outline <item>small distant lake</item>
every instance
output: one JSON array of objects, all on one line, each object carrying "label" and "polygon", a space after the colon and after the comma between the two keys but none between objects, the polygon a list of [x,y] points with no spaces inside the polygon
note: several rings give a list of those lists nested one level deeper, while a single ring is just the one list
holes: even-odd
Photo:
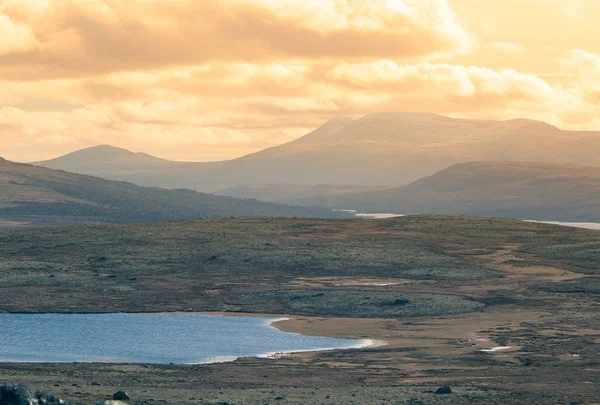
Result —
[{"label": "small distant lake", "polygon": [[[549,224],[571,227],[579,228],[596,230],[600,230],[600,223],[588,222],[575,222],[553,221],[548,221],[526,220],[526,222],[542,223]],[[362,213],[355,210],[339,210],[333,210],[335,211],[344,212],[352,215],[357,218],[374,219],[384,219],[400,217],[406,216],[402,214],[386,213]]]},{"label": "small distant lake", "polygon": [[230,361],[240,357],[267,357],[274,354],[295,352],[365,347],[369,344],[368,340],[343,339],[307,336],[282,332],[270,325],[278,318],[214,316],[210,315],[124,314],[0,314],[0,362],[104,362],[117,363],[192,364]]},{"label": "small distant lake", "polygon": [[571,227],[581,228],[585,229],[600,230],[600,223],[586,222],[572,222],[550,221],[536,221],[532,220],[526,222],[530,222],[550,224]]},{"label": "small distant lake", "polygon": [[334,209],[333,212],[343,212],[347,214],[351,215],[357,218],[372,219],[385,219],[406,216],[401,214],[385,213],[362,213],[356,210],[342,209]]}]

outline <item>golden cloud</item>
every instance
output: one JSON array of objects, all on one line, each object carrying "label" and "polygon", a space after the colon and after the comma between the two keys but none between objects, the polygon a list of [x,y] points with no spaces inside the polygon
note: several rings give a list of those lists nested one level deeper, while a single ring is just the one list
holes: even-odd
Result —
[{"label": "golden cloud", "polygon": [[37,7],[35,12],[25,13],[11,2],[5,4],[1,15],[4,20],[12,22],[12,31],[20,27],[24,34],[31,31],[37,40],[37,45],[17,52],[8,47],[0,59],[0,74],[13,79],[33,79],[67,77],[81,77],[111,72],[161,68],[202,63],[208,61],[238,61],[255,62],[299,58],[357,59],[368,57],[416,58],[464,50],[470,45],[470,37],[459,25],[445,0],[372,0],[368,2],[349,0],[307,0],[302,2],[286,0],[223,0],[216,2],[181,0],[164,1],[152,0],[47,0],[44,7]]}]

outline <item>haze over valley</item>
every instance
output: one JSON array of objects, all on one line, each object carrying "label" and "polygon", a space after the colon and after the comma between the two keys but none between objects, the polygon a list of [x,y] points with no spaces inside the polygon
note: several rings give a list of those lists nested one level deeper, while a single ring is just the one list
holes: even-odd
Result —
[{"label": "haze over valley", "polygon": [[519,119],[504,121],[455,119],[434,114],[394,112],[368,115],[360,119],[334,119],[299,139],[233,160],[213,163],[183,163],[167,161],[106,146],[100,146],[36,164],[47,167],[132,182],[146,186],[181,187],[210,192],[242,185],[315,185],[402,186],[457,163],[487,160],[532,161],[594,165],[600,163],[600,132],[564,131],[543,122]]}]

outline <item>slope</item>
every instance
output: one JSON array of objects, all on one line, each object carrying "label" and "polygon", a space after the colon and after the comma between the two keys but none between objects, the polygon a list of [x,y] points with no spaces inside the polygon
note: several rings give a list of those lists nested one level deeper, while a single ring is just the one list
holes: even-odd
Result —
[{"label": "slope", "polygon": [[407,214],[427,213],[479,215],[525,219],[548,220],[564,220],[600,222],[600,166],[589,166],[558,164],[515,162],[471,162],[454,165],[431,176],[419,180],[406,186],[368,193],[362,193],[330,199],[327,205],[373,212],[393,212]]},{"label": "slope", "polygon": [[279,216],[332,217],[331,210],[313,208],[302,208],[205,194],[187,190],[167,190],[156,188],[143,188],[129,183],[112,181],[93,177],[0,160],[0,222],[12,223],[22,221],[37,225],[49,225],[79,223],[112,222],[135,222],[158,221],[207,217],[252,216]]},{"label": "slope", "polygon": [[143,153],[135,153],[128,150],[108,145],[101,145],[79,150],[55,159],[33,163],[34,165],[76,173],[91,175],[113,180],[127,181],[142,186],[151,186],[167,188],[191,188],[197,174],[218,167],[221,163],[178,162],[162,159]]}]

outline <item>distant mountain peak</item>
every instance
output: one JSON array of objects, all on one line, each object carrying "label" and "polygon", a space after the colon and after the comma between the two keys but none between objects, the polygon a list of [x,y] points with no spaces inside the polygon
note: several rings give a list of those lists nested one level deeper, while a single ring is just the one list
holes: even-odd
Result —
[{"label": "distant mountain peak", "polygon": [[57,164],[81,164],[92,165],[116,163],[129,163],[133,164],[138,163],[168,163],[169,161],[143,153],[138,153],[130,151],[126,149],[110,145],[103,144],[78,150],[54,159],[35,163],[35,164],[52,168],[58,168]]},{"label": "distant mountain peak", "polygon": [[313,143],[327,140],[331,136],[342,130],[350,125],[355,122],[352,118],[348,117],[337,117],[330,120],[313,131],[306,135],[289,143],[292,144],[296,144]]},{"label": "distant mountain peak", "polygon": [[534,127],[542,129],[548,129],[556,131],[560,130],[559,128],[546,122],[541,121],[537,120],[522,118],[516,118],[518,119],[513,119],[499,122],[499,123],[523,127]]},{"label": "distant mountain peak", "polygon": [[136,153],[123,148],[118,147],[106,144],[94,146],[75,151],[68,155],[77,154],[87,154],[98,153],[109,154],[116,155],[114,154],[127,155],[136,155]]}]

